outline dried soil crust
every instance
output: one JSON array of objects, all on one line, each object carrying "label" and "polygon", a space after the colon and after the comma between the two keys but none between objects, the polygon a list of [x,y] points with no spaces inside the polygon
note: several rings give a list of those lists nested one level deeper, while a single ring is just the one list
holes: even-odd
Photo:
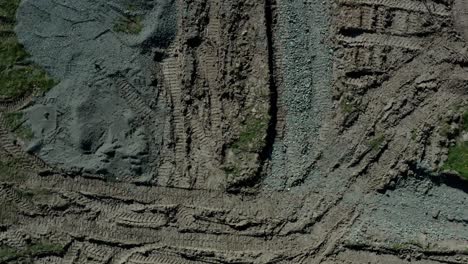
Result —
[{"label": "dried soil crust", "polygon": [[[56,2],[47,0],[38,1],[22,1],[17,16],[19,22],[16,28],[18,37],[32,55],[32,59],[53,75],[60,83],[33,107],[28,110],[29,121],[35,134],[35,140],[30,148],[46,161],[52,164],[67,168],[83,169],[93,173],[98,172],[113,175],[139,176],[150,173],[148,151],[156,160],[163,130],[163,125],[167,115],[163,98],[157,96],[161,89],[151,85],[153,79],[151,50],[144,50],[149,45],[165,49],[175,34],[175,14],[173,1],[146,2],[142,1],[89,1],[85,0]],[[132,35],[114,31],[115,24],[129,16],[144,16],[142,32]],[[144,103],[152,107],[151,111],[154,117],[151,130],[140,120],[139,111],[132,103],[136,100],[125,96],[142,97]],[[109,76],[120,72],[121,78]],[[122,82],[127,82],[130,86],[123,86]]]}]

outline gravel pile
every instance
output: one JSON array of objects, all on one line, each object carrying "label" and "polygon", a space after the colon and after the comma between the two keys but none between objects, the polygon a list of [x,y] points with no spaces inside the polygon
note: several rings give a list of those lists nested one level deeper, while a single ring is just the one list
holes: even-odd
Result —
[{"label": "gravel pile", "polygon": [[283,140],[275,142],[272,157],[272,173],[266,180],[265,184],[267,188],[282,189],[293,184],[297,181],[302,181],[304,177],[309,177],[307,170],[316,152],[315,146],[319,143],[318,138],[319,130],[327,119],[327,115],[331,109],[331,63],[332,55],[329,47],[326,43],[329,25],[329,5],[327,1],[278,1],[279,29],[280,45],[284,51],[281,61],[284,73],[283,94],[281,99],[286,111],[286,121],[285,136]]}]

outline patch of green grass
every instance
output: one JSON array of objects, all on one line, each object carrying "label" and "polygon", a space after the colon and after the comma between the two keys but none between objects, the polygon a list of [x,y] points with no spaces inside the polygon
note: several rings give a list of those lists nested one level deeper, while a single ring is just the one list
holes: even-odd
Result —
[{"label": "patch of green grass", "polygon": [[24,117],[22,112],[14,112],[12,113],[6,113],[4,116],[5,123],[9,129],[15,133],[19,138],[26,140],[31,140],[34,136],[34,134],[32,130],[28,127],[23,124]]},{"label": "patch of green grass", "polygon": [[373,138],[373,139],[369,141],[369,146],[372,150],[376,150],[382,145],[385,140],[385,135],[381,134],[377,135]]},{"label": "patch of green grass", "polygon": [[268,125],[268,118],[249,118],[243,128],[238,139],[232,144],[232,148],[236,151],[245,152],[258,152],[262,150],[266,143],[265,141],[265,137],[267,133]]},{"label": "patch of green grass", "polygon": [[31,64],[24,66],[18,67],[16,66],[5,69],[0,72],[0,95],[15,98],[23,96],[31,92],[35,89],[39,91],[45,92],[49,90],[57,83],[45,73],[42,69],[35,65]]},{"label": "patch of green grass", "polygon": [[127,16],[129,17],[125,17],[118,19],[114,25],[113,30],[116,32],[120,32],[128,34],[137,34],[141,32],[143,28],[142,20],[142,16]]},{"label": "patch of green grass", "polygon": [[[35,89],[44,92],[55,86],[56,82],[41,68],[28,60],[29,56],[22,45],[18,41],[17,37],[13,35],[0,37],[0,96],[4,97],[17,98],[25,95],[31,92]],[[0,2],[0,15],[14,23],[16,11],[20,1],[18,0],[4,0]]]},{"label": "patch of green grass", "polygon": [[[468,142],[460,140],[455,145],[449,148],[448,157],[445,163],[441,169],[454,171],[460,174],[464,179],[468,180]],[[468,132],[468,111],[466,111],[462,114],[461,125],[461,134],[459,130],[455,136],[459,136],[464,133]]]},{"label": "patch of green grass", "polygon": [[449,149],[448,159],[445,163],[442,168],[447,170],[451,170],[455,171],[461,175],[461,176],[467,180],[468,180],[468,142],[459,142],[454,146]]},{"label": "patch of green grass", "polygon": [[18,64],[19,63],[23,63],[28,57],[28,55],[24,49],[21,44],[19,44],[17,39],[14,35],[13,37],[5,37],[1,38],[0,47],[0,69],[4,70],[12,65]]}]

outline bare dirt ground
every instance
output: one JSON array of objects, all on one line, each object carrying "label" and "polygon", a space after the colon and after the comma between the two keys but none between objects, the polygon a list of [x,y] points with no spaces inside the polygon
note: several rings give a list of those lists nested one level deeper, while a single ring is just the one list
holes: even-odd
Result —
[{"label": "bare dirt ground", "polygon": [[[468,64],[466,1],[436,0],[318,0],[296,1],[276,0],[254,1],[183,0],[163,1],[73,1],[21,1],[16,17],[15,34],[34,60],[60,82],[45,95],[30,94],[20,98],[3,98],[0,107],[0,263],[103,263],[112,264],[189,263],[307,263],[346,264],[375,263],[468,263],[468,184],[462,173],[448,166],[453,150],[468,140],[467,96]],[[35,136],[25,141],[7,125],[4,117],[17,112],[26,114],[22,126],[29,127]]]}]

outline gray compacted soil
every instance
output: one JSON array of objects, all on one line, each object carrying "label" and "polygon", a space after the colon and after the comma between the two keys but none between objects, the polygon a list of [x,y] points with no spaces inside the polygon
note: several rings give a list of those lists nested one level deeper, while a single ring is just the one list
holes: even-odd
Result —
[{"label": "gray compacted soil", "polygon": [[[160,139],[163,127],[158,127],[166,117],[164,106],[154,96],[148,97],[148,104],[152,105],[159,114],[150,134],[140,122],[126,100],[118,93],[118,79],[121,78],[134,86],[142,96],[158,94],[159,87],[153,85],[152,58],[152,51],[144,49],[150,42],[165,49],[175,34],[175,14],[173,1],[91,1],[86,0],[72,1],[32,0],[22,2],[17,14],[19,23],[16,28],[17,35],[35,62],[44,67],[59,82],[49,93],[28,111],[29,121],[36,137],[29,148],[46,161],[61,167],[81,169],[94,173],[129,175],[140,175],[147,172],[147,158],[149,137],[154,137],[156,142]],[[126,17],[141,17],[142,30],[138,33],[129,34],[115,30],[115,24],[125,21]]]}]

